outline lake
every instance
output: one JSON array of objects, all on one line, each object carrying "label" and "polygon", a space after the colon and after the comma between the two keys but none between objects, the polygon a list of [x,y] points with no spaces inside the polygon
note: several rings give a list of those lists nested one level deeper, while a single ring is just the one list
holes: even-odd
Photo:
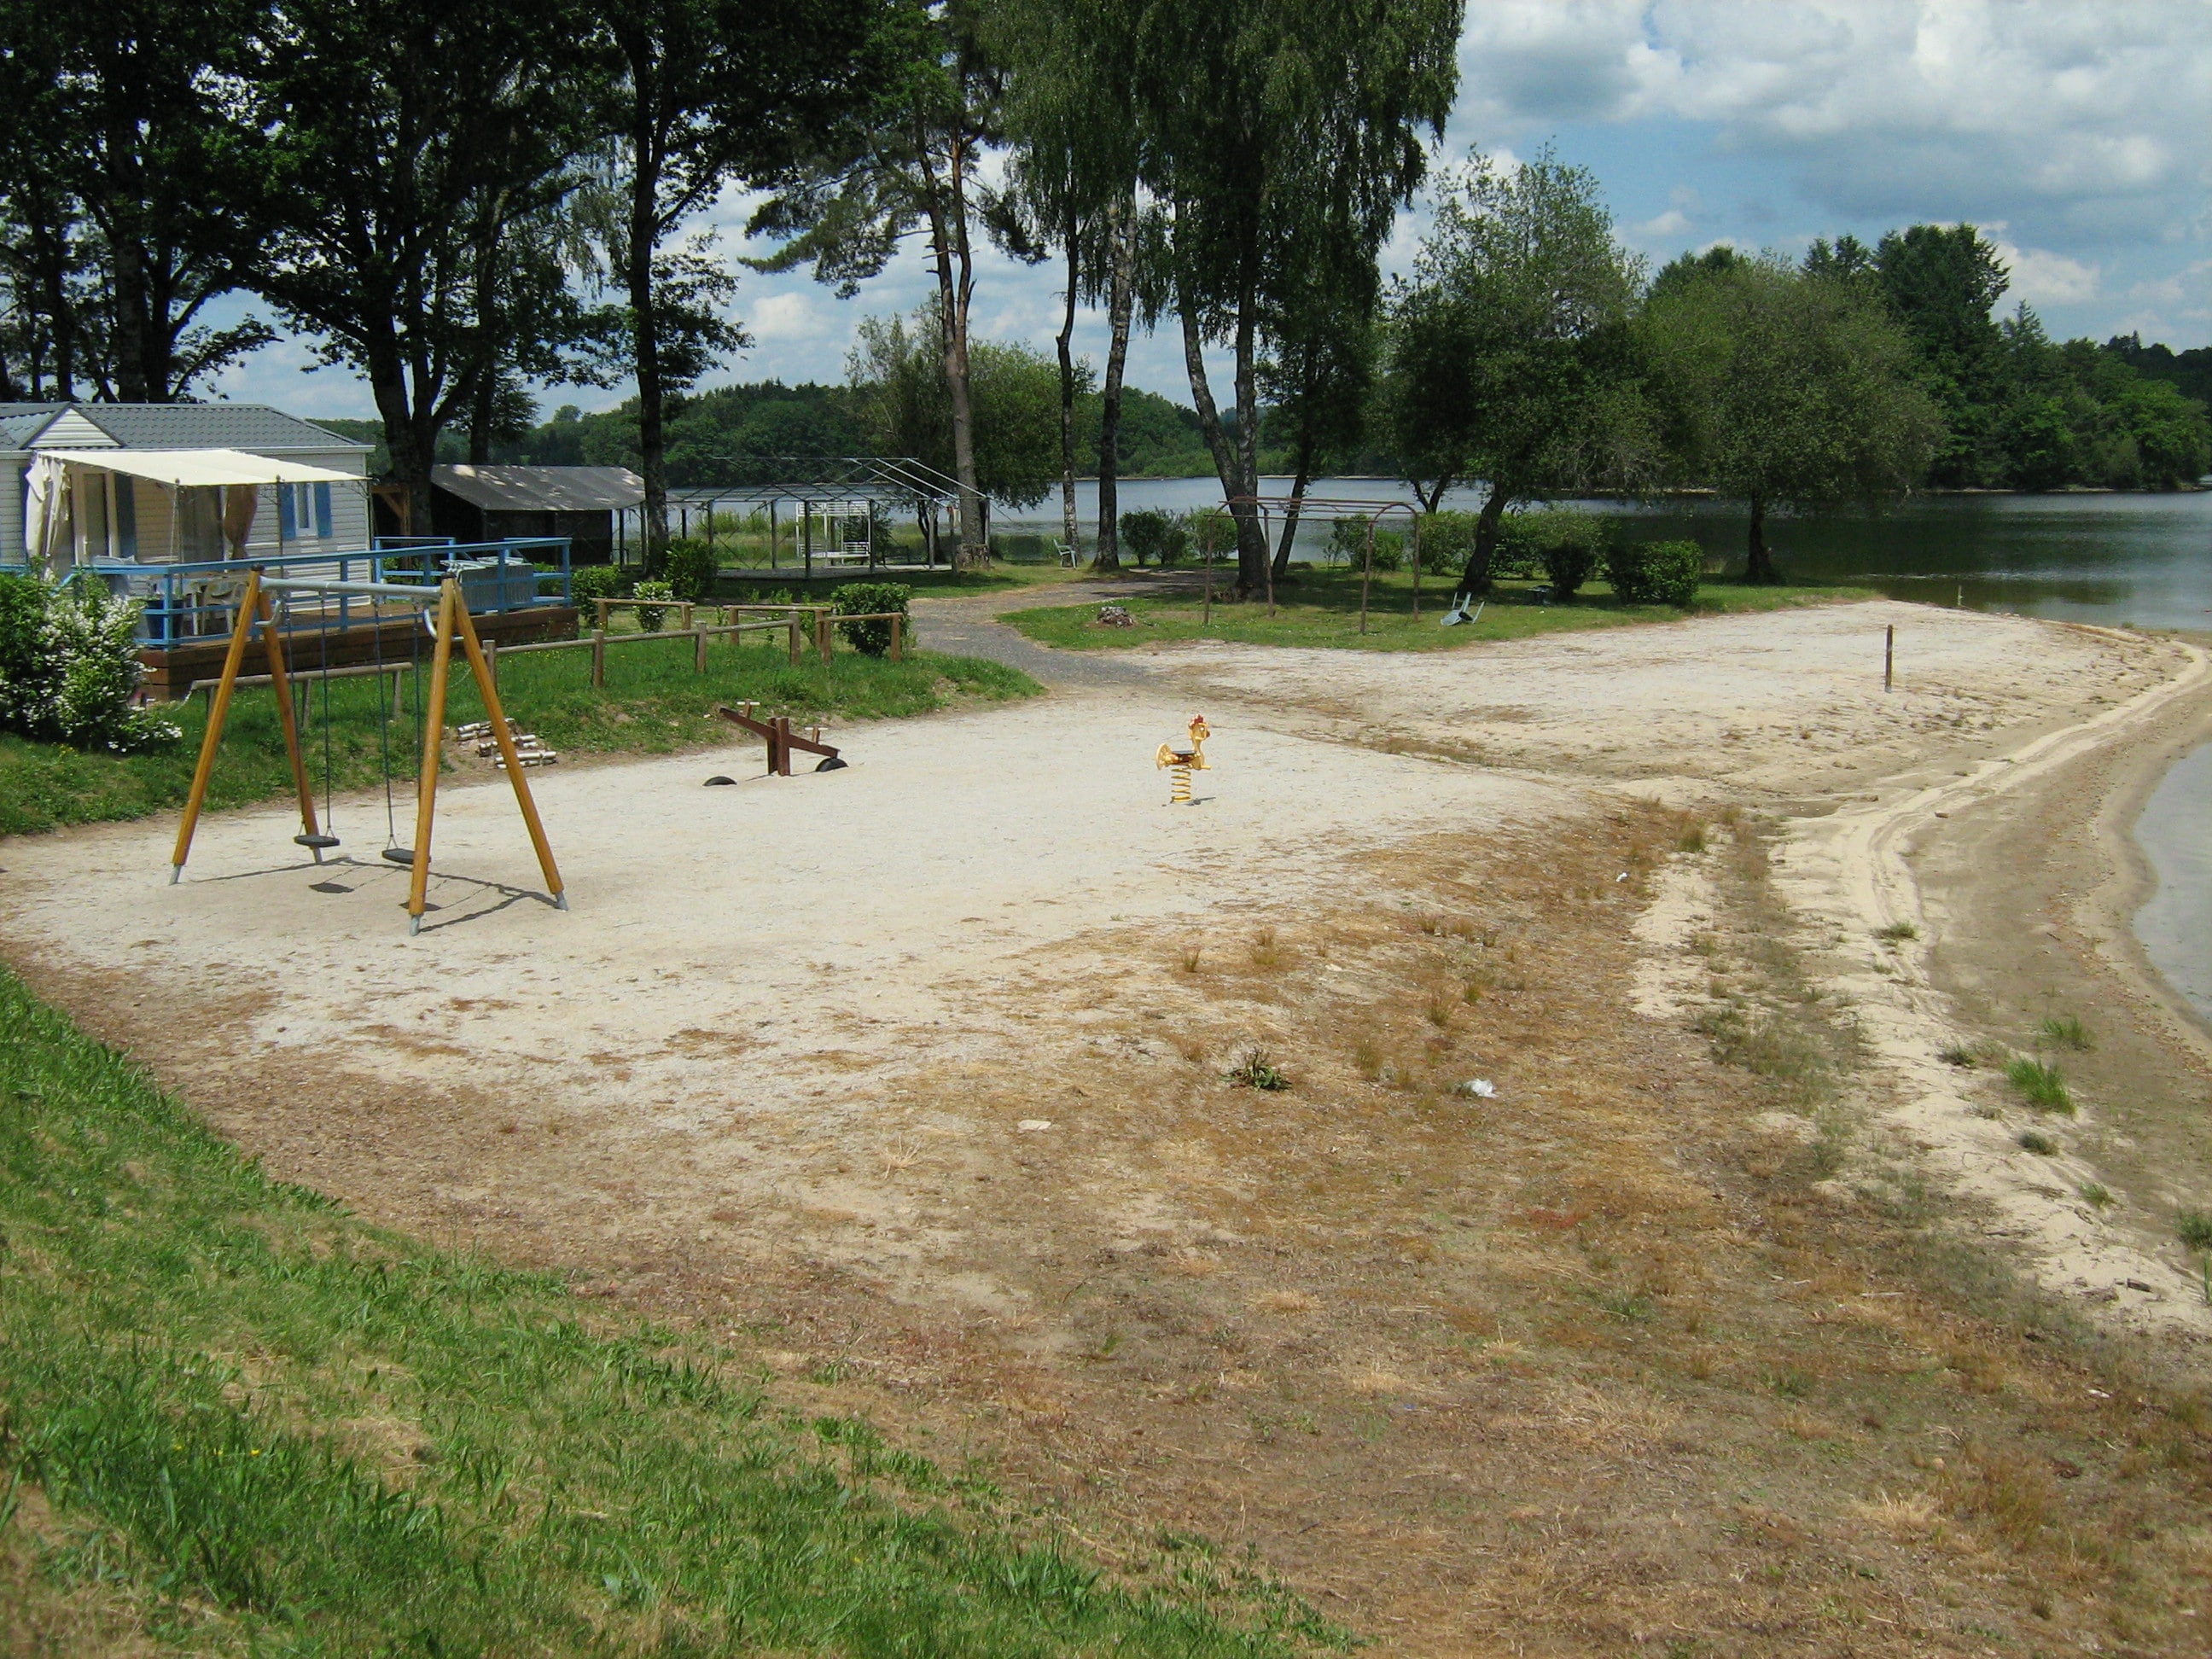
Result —
[{"label": "lake", "polygon": [[[2212,490],[2168,495],[1945,495],[1916,498],[1888,512],[1770,519],[1769,540],[1786,574],[1869,586],[1897,599],[2071,620],[2195,629],[2212,629]],[[1670,503],[1659,507],[1588,501],[1589,510],[1630,520],[1635,539],[1689,538],[1740,568],[1748,527],[1743,511],[1723,503]],[[1211,478],[1124,482],[1119,493],[1122,512],[1156,507],[1178,512],[1220,504],[1223,493]],[[1386,480],[1334,478],[1316,481],[1310,493],[1376,502],[1411,499],[1403,487]],[[994,530],[1058,532],[1060,500],[1056,491],[1033,508],[994,513]],[[1329,533],[1326,518],[1301,522],[1297,556],[1318,559]],[[1096,534],[1096,485],[1079,483],[1078,512],[1085,539]],[[1445,506],[1471,511],[1480,506],[1477,491],[1449,492]],[[1262,488],[1287,492],[1288,479],[1269,479]]]}]

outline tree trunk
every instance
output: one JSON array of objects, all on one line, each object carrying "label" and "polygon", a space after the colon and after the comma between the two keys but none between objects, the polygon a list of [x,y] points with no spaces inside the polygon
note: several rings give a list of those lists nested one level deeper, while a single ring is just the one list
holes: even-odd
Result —
[{"label": "tree trunk", "polygon": [[[1504,484],[1493,482],[1478,518],[1474,546],[1455,592],[1467,597],[1479,599],[1488,596],[1492,586],[1491,568],[1498,540],[1498,526],[1511,494]],[[1440,498],[1443,488],[1440,483],[1436,494]]]},{"label": "tree trunk", "polygon": [[1080,544],[1076,496],[1075,418],[1075,374],[1071,347],[1075,319],[1078,272],[1077,228],[1072,214],[1064,228],[1067,254],[1067,279],[1062,327],[1055,339],[1060,378],[1060,437],[1062,467],[1061,483],[1065,539],[1071,556],[1080,563]]},{"label": "tree trunk", "polygon": [[1439,510],[1441,498],[1451,483],[1451,475],[1448,474],[1439,477],[1433,488],[1425,491],[1419,480],[1413,479],[1408,481],[1424,513],[1432,514]]},{"label": "tree trunk", "polygon": [[1749,499],[1750,518],[1748,537],[1748,556],[1745,580],[1749,583],[1761,585],[1779,585],[1782,579],[1773,562],[1765,536],[1765,503],[1761,496],[1755,495]]},{"label": "tree trunk", "polygon": [[384,426],[384,434],[392,478],[407,490],[407,514],[402,533],[415,535],[430,534],[431,515],[429,460],[434,448],[434,432],[425,433],[410,394],[405,371],[395,350],[389,354],[379,352],[370,363],[371,390]]},{"label": "tree trunk", "polygon": [[649,46],[638,40],[629,48],[632,80],[630,193],[625,277],[632,321],[632,346],[638,398],[638,430],[643,501],[641,519],[643,570],[649,578],[659,576],[668,538],[664,390],[659,352],[658,322],[653,289],[654,258],[659,232],[657,203],[661,163],[653,113],[657,98],[657,78]]},{"label": "tree trunk", "polygon": [[[1237,452],[1239,489],[1233,494],[1249,498],[1258,495],[1258,411],[1255,371],[1256,338],[1256,303],[1249,287],[1240,300],[1235,341],[1235,389],[1239,422]],[[1257,503],[1249,499],[1240,503],[1232,500],[1230,508],[1237,528],[1238,552],[1238,596],[1244,599],[1264,591],[1269,579],[1269,556]]]},{"label": "tree trunk", "polygon": [[1313,453],[1310,419],[1302,420],[1294,481],[1283,531],[1274,556],[1273,575],[1279,584],[1287,577],[1290,556],[1300,518],[1302,501],[1309,484]]},{"label": "tree trunk", "polygon": [[981,568],[988,564],[989,554],[975,455],[971,386],[967,333],[973,283],[972,253],[966,231],[963,142],[957,134],[949,140],[946,186],[941,191],[925,150],[921,169],[939,295],[944,371],[947,386],[959,502],[959,545],[955,555],[955,568]]},{"label": "tree trunk", "polygon": [[1099,569],[1118,568],[1118,443],[1123,380],[1133,307],[1133,228],[1127,204],[1115,210],[1109,295],[1109,347],[1102,392],[1098,483],[1098,529],[1095,563]]},{"label": "tree trunk", "polygon": [[[149,384],[146,369],[150,319],[143,218],[146,198],[145,183],[137,163],[139,138],[135,109],[127,100],[111,98],[101,171],[106,197],[105,231],[109,265],[112,338],[108,344],[118,399],[124,402],[160,401],[165,386]],[[124,70],[115,57],[102,66],[112,78]]]},{"label": "tree trunk", "polygon": [[1222,426],[1202,358],[1202,338],[1194,313],[1186,305],[1180,309],[1187,371],[1204,437],[1226,497],[1232,498],[1242,492],[1237,463]]}]

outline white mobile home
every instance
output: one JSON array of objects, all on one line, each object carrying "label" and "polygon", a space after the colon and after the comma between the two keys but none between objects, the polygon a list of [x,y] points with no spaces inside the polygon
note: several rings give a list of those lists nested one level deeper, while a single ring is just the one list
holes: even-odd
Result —
[{"label": "white mobile home", "polygon": [[[368,447],[264,405],[223,404],[0,404],[0,565],[42,562],[55,566],[192,562],[285,552],[304,554],[367,549],[371,533],[367,494]],[[269,478],[244,482],[252,465],[188,459],[187,453],[220,453],[274,463]],[[34,481],[41,474],[66,478],[66,488],[40,513]],[[27,520],[47,524],[42,558],[27,545]],[[277,473],[293,473],[298,482],[280,482]]]}]

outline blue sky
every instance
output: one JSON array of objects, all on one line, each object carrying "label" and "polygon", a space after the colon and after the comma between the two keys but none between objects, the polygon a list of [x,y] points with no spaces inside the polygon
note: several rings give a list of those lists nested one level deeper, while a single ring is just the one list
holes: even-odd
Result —
[{"label": "blue sky", "polygon": [[[1600,178],[1626,243],[1654,262],[1720,241],[1796,253],[1814,236],[1850,231],[1868,239],[1913,221],[1975,222],[2002,248],[2014,276],[2006,306],[2024,299],[2059,337],[2137,331],[2180,348],[2212,343],[2212,5],[2194,0],[1470,0],[1461,50],[1462,89],[1438,159],[1454,161],[1477,147],[1510,160],[1547,143]],[[918,250],[910,246],[883,276],[846,301],[799,274],[744,277],[737,309],[757,343],[708,385],[746,379],[836,380],[860,318],[914,308],[928,290]],[[268,348],[224,379],[220,393],[315,415],[373,415],[366,388],[343,369],[301,373],[313,359],[302,341]],[[991,257],[978,277],[977,331],[1047,346],[1060,319],[1056,273]],[[1179,342],[1170,332],[1133,345],[1130,380],[1188,403]],[[1408,264],[1428,216],[1425,199],[1403,215],[1386,258],[1395,269]],[[604,407],[623,392],[549,387],[543,401]],[[1103,355],[1103,317],[1079,315],[1078,350]],[[744,204],[732,197],[714,217],[734,248]]]}]

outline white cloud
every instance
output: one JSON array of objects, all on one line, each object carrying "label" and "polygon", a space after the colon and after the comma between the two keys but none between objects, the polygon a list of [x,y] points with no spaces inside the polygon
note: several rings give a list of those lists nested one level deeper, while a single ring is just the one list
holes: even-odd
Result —
[{"label": "white cloud", "polygon": [[2099,267],[2062,255],[2035,249],[2023,249],[1998,236],[1990,239],[2009,272],[2008,296],[2035,307],[2077,303],[2096,297],[2101,289]]},{"label": "white cloud", "polygon": [[1474,0],[1462,47],[1462,119],[1474,132],[1526,131],[1568,121],[1628,122],[1665,118],[1711,125],[1723,149],[1787,158],[1812,198],[1839,211],[1950,219],[2008,216],[2050,246],[2155,236],[2202,191],[2212,146],[2212,8],[2191,0],[2093,6],[2070,0]]}]

